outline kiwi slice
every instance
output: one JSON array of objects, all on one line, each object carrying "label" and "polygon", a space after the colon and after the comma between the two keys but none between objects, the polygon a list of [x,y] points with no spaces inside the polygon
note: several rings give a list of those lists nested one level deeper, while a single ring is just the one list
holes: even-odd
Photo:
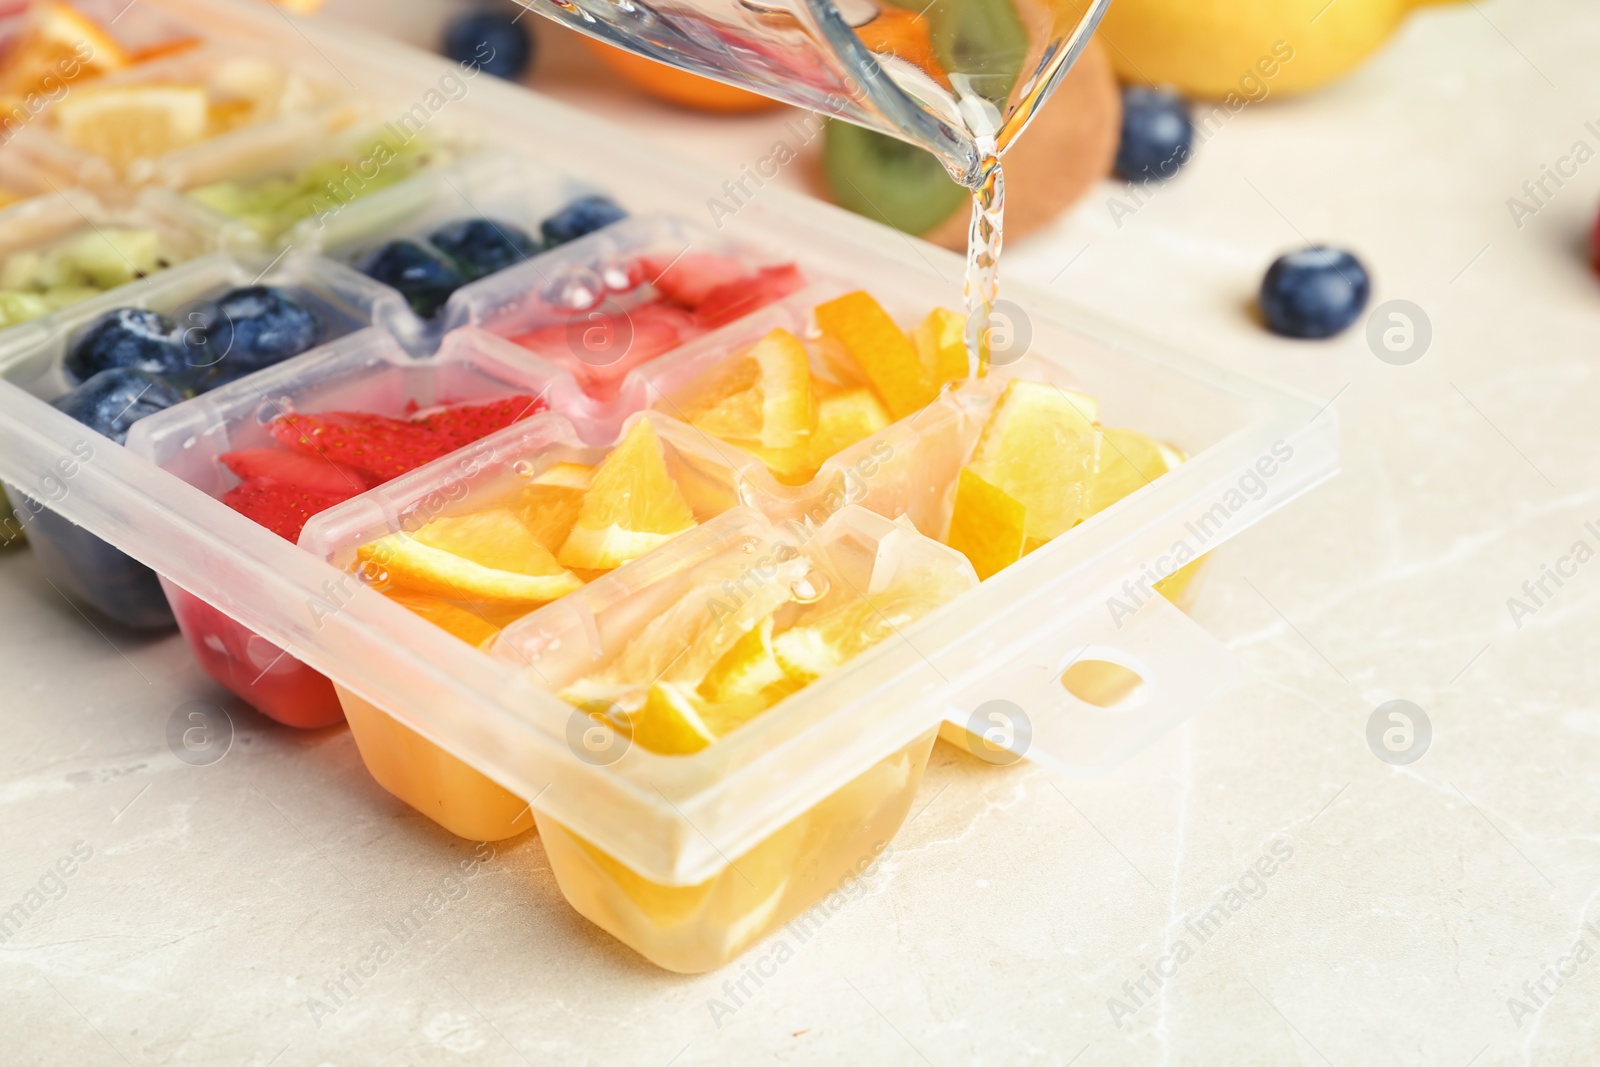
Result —
[{"label": "kiwi slice", "polygon": [[823,171],[838,204],[852,211],[912,234],[927,233],[966,203],[969,193],[952,179],[941,163],[929,152],[881,133],[831,119],[825,126],[823,142]]},{"label": "kiwi slice", "polygon": [[921,12],[928,22],[930,41],[936,57],[947,74],[966,75],[971,90],[998,104],[1002,110],[1021,72],[1029,50],[1028,34],[1011,0],[936,0],[925,9],[917,0],[887,0],[901,9]]}]

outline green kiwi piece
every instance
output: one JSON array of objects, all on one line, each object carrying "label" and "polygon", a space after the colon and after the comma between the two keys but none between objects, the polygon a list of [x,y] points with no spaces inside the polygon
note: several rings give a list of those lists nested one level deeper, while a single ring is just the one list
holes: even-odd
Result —
[{"label": "green kiwi piece", "polygon": [[954,180],[932,154],[890,136],[832,119],[825,126],[823,142],[823,171],[837,202],[848,209],[908,233],[923,234],[940,224],[967,201],[970,194]]}]

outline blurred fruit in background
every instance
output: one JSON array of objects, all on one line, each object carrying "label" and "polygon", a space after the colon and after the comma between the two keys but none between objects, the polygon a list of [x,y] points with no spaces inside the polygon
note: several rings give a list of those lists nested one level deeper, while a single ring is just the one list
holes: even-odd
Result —
[{"label": "blurred fruit in background", "polygon": [[1272,92],[1292,94],[1312,90],[1347,73],[1383,44],[1413,8],[1454,0],[1256,0],[1114,0],[1101,25],[1098,35],[1108,46],[1119,76],[1128,82],[1173,87],[1190,97],[1223,98],[1232,93],[1255,100],[1266,83]]},{"label": "blurred fruit in background", "polygon": [[[1007,239],[1016,239],[1050,222],[1111,170],[1123,124],[1120,92],[1105,50],[1093,40],[1078,62],[1005,156]],[[824,135],[822,173],[827,193],[841,206],[954,250],[965,249],[969,216],[969,196],[930,154],[895,139],[839,121],[829,121]]]},{"label": "blurred fruit in background", "polygon": [[459,63],[476,65],[486,73],[508,80],[519,80],[527,72],[535,56],[534,39],[524,20],[526,9],[508,3],[502,8],[475,10],[452,19],[446,26],[441,47],[443,54]]},{"label": "blurred fruit in background", "polygon": [[636,87],[664,101],[684,107],[712,112],[739,113],[762,111],[782,106],[779,102],[752,92],[669,66],[588,37],[578,36],[584,46],[617,74]]},{"label": "blurred fruit in background", "polygon": [[1193,148],[1194,130],[1186,102],[1173,91],[1130,85],[1123,90],[1121,137],[1115,160],[1115,172],[1127,182],[1142,182],[1169,179],[1189,160]]}]

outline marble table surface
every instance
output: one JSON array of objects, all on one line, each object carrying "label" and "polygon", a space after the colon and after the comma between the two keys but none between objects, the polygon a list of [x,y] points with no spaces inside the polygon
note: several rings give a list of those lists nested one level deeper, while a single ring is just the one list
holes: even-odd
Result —
[{"label": "marble table surface", "polygon": [[[0,942],[0,1060],[8,1064],[706,1064],[721,1063],[1498,1065],[1595,1063],[1600,1033],[1600,564],[1588,565],[1600,541],[1600,284],[1584,262],[1583,237],[1600,197],[1600,163],[1588,163],[1519,221],[1507,203],[1581,142],[1600,148],[1600,11],[1588,0],[1490,0],[1424,12],[1354,77],[1309,99],[1252,105],[1208,140],[1183,176],[1128,215],[1110,208],[1123,189],[1107,182],[1055,227],[1011,248],[1004,268],[1231,367],[1283,381],[1336,406],[1342,425],[1345,473],[1219,551],[1195,614],[1240,660],[1241,686],[1106,778],[1068,782],[1027,766],[998,771],[939,748],[910,823],[864,888],[765,978],[736,995],[745,964],[696,978],[658,972],[564,906],[536,837],[499,844],[426,927],[369,978],[347,978],[389,922],[426,898],[472,849],[389,797],[366,775],[347,730],[293,732],[231,704],[236,735],[226,759],[201,768],[178,761],[164,740],[172,711],[192,699],[223,701],[176,636],[142,637],[90,623],[41,580],[27,551],[0,555],[0,671],[7,742],[0,754],[0,912],[22,902],[27,920]],[[1431,322],[1431,344],[1407,366],[1380,361],[1360,328],[1329,344],[1286,344],[1258,330],[1245,310],[1264,265],[1309,238],[1358,249],[1376,275],[1375,303],[1411,301]],[[592,78],[550,34],[539,84],[734,172],[782,117],[717,122],[642,104]],[[1378,758],[1366,738],[1374,710],[1392,699],[1413,702],[1431,724],[1431,745],[1409,765]],[[336,2],[329,12],[425,40],[445,6]],[[329,1014],[314,1004],[342,980],[350,994]]]}]

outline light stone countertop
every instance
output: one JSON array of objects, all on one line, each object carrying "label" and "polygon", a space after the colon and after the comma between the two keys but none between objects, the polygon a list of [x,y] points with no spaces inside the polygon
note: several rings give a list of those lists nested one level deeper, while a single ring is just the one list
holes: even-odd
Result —
[{"label": "light stone countertop", "polygon": [[[1048,232],[1011,248],[1003,267],[1228,366],[1283,381],[1338,407],[1346,472],[1218,552],[1195,616],[1240,658],[1243,685],[1104,780],[1066,783],[1025,765],[1000,772],[938,747],[911,821],[865,889],[820,927],[734,1005],[736,983],[773,941],[721,972],[689,979],[655,970],[564,905],[536,837],[496,845],[464,888],[329,1016],[307,1006],[474,852],[375,786],[344,729],[299,733],[238,710],[234,748],[215,766],[188,767],[167,750],[171,712],[189,699],[221,700],[176,635],[152,639],[91,626],[40,578],[27,551],[0,555],[0,654],[8,743],[0,760],[0,912],[21,900],[66,856],[75,872],[0,948],[0,1061],[8,1064],[711,1064],[716,1063],[1425,1065],[1593,1064],[1600,1056],[1600,564],[1585,563],[1517,626],[1506,602],[1600,527],[1600,284],[1584,262],[1582,239],[1600,198],[1600,163],[1589,163],[1519,229],[1505,202],[1582,139],[1600,149],[1600,10],[1585,0],[1488,0],[1419,14],[1388,49],[1346,82],[1305,100],[1251,107],[1208,141],[1183,176],[1118,225],[1109,183]],[[1244,310],[1265,265],[1305,236],[1357,249],[1376,276],[1375,302],[1410,300],[1432,320],[1432,348],[1409,367],[1380,363],[1359,328],[1331,344],[1282,343],[1256,328]],[[781,115],[719,123],[563,82],[560,93],[671,141],[689,139],[714,173],[760,155]],[[1392,698],[1416,702],[1433,723],[1432,747],[1404,768],[1376,759],[1364,736],[1373,709]],[[381,8],[403,35],[428,36],[426,4]],[[1248,892],[1202,942],[1190,924],[1233,889]],[[563,72],[566,55],[552,56],[540,84]],[[352,0],[332,13],[380,18]]]}]

